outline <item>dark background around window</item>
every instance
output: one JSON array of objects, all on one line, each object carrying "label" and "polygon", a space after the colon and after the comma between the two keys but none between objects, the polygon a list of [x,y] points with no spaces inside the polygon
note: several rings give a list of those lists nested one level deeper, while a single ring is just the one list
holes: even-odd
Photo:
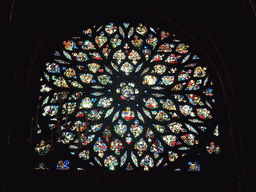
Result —
[{"label": "dark background around window", "polygon": [[[128,189],[144,191],[197,191],[210,191],[214,189],[222,191],[240,191],[245,191],[250,183],[246,177],[249,167],[244,160],[250,158],[246,150],[250,146],[251,136],[245,133],[249,130],[244,124],[245,118],[249,119],[250,113],[241,113],[246,107],[247,99],[245,95],[250,83],[248,78],[253,73],[249,70],[253,64],[252,62],[255,38],[255,31],[253,21],[253,11],[249,2],[237,1],[232,4],[223,4],[219,1],[209,2],[193,2],[189,1],[176,3],[169,1],[154,2],[145,4],[122,2],[96,3],[72,2],[66,3],[27,1],[25,2],[15,2],[13,7],[10,3],[11,13],[11,26],[10,41],[11,49],[9,58],[10,74],[10,89],[8,95],[11,105],[10,129],[5,129],[8,136],[8,152],[5,173],[5,183],[6,191],[13,191],[18,186],[20,190],[33,191],[43,189],[52,191],[62,190],[66,191],[75,189],[91,191],[116,191]],[[36,66],[39,60],[44,58],[44,53],[49,47],[54,50],[54,46],[61,42],[64,34],[68,34],[85,29],[92,25],[103,24],[120,20],[122,22],[142,22],[162,29],[169,25],[173,26],[172,22],[177,25],[176,29],[182,34],[182,41],[190,35],[194,38],[214,64],[219,73],[222,83],[215,81],[219,88],[220,95],[224,95],[223,88],[226,93],[226,104],[223,96],[222,100],[223,110],[218,111],[221,118],[214,120],[223,125],[220,130],[222,146],[220,154],[206,158],[201,169],[207,168],[207,172],[198,172],[194,173],[185,171],[178,172],[153,169],[148,172],[116,172],[110,173],[98,170],[89,171],[85,174],[79,174],[75,172],[57,171],[31,171],[27,168],[33,161],[30,145],[27,141],[30,130],[31,117],[35,115],[38,98],[38,73],[45,69],[45,66]],[[150,10],[162,15],[153,14]],[[217,163],[212,164],[216,157]]]}]

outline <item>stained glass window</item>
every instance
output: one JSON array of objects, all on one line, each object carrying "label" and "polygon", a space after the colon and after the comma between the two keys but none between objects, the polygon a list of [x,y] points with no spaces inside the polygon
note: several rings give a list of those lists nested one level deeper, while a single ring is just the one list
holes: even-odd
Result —
[{"label": "stained glass window", "polygon": [[[201,55],[193,50],[192,46],[187,44],[170,32],[142,24],[134,25],[127,23],[117,24],[111,23],[106,25],[92,26],[82,31],[79,37],[72,37],[62,42],[62,46],[52,54],[56,58],[52,61],[47,61],[44,75],[40,78],[41,84],[39,100],[41,100],[41,118],[45,119],[46,126],[52,130],[56,129],[58,122],[61,122],[61,129],[58,133],[58,142],[64,145],[69,145],[70,153],[82,159],[88,164],[113,170],[122,168],[129,171],[139,167],[146,171],[160,167],[165,167],[186,155],[186,151],[193,150],[194,146],[200,144],[200,135],[206,132],[214,117],[211,112],[214,108],[214,97],[213,82],[207,71],[207,63],[200,61]],[[35,146],[36,152],[41,155],[47,154],[51,147],[50,140],[43,140]],[[210,153],[219,153],[220,149],[211,142],[205,149]],[[189,171],[200,171],[200,165],[196,162],[189,162]],[[57,165],[57,169],[68,169],[67,162],[60,160]],[[218,137],[218,125],[212,134]],[[175,171],[180,171],[179,167]]]}]

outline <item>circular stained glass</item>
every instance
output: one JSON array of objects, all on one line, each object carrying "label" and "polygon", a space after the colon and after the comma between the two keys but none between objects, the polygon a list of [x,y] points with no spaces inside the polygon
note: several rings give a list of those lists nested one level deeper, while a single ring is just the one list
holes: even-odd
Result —
[{"label": "circular stained glass", "polygon": [[[204,120],[212,119],[211,112],[212,106],[214,102],[212,88],[213,83],[207,74],[207,68],[204,63],[200,63],[200,56],[191,49],[189,45],[169,32],[141,24],[132,26],[128,23],[117,24],[111,23],[107,25],[97,26],[86,29],[78,36],[73,37],[64,41],[62,49],[55,51],[53,60],[46,63],[45,78],[41,85],[43,116],[51,121],[49,128],[57,124],[57,114],[64,118],[66,113],[68,117],[62,124],[58,142],[71,145],[72,153],[85,160],[92,161],[100,166],[113,170],[124,166],[128,170],[141,166],[145,171],[177,161],[187,151],[193,149],[194,145],[199,144],[198,135],[205,131]],[[39,154],[44,154],[43,149],[38,147]]]}]

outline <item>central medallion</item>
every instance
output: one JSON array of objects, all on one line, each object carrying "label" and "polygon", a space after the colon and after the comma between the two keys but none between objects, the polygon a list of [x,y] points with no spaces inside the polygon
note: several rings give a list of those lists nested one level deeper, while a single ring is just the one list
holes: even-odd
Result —
[{"label": "central medallion", "polygon": [[123,100],[128,100],[126,101],[133,100],[135,99],[135,95],[139,93],[139,91],[136,87],[134,83],[128,83],[122,82],[116,90],[117,93],[120,94],[120,98]]},{"label": "central medallion", "polygon": [[122,99],[129,98],[132,100],[135,98],[134,93],[134,89],[130,86],[124,86],[121,90],[121,97]]}]

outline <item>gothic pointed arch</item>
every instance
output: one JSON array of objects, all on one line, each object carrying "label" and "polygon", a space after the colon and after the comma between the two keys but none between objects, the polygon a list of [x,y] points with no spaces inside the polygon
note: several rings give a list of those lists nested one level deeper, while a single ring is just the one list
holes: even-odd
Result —
[{"label": "gothic pointed arch", "polygon": [[123,10],[109,7],[108,12],[103,8],[96,11],[100,17],[94,17],[95,11],[88,11],[75,16],[69,14],[65,17],[54,21],[51,27],[41,32],[41,41],[42,45],[38,52],[29,81],[29,89],[32,93],[29,102],[35,104],[30,115],[35,117],[37,105],[40,105],[38,112],[40,119],[33,134],[34,142],[30,147],[32,153],[37,156],[31,164],[33,168],[53,170],[57,171],[63,170],[84,173],[88,175],[109,170],[121,177],[130,172],[144,174],[148,176],[152,173],[164,175],[174,171],[197,171],[221,169],[220,164],[214,162],[223,156],[222,147],[224,143],[220,141],[221,135],[225,130],[227,120],[224,108],[225,103],[223,94],[226,87],[222,84],[227,75],[221,70],[220,63],[209,60],[214,57],[205,40],[198,32],[182,26],[186,26],[185,21],[175,22],[176,17],[171,22],[154,13],[130,6],[134,10],[132,18],[130,9]]}]

